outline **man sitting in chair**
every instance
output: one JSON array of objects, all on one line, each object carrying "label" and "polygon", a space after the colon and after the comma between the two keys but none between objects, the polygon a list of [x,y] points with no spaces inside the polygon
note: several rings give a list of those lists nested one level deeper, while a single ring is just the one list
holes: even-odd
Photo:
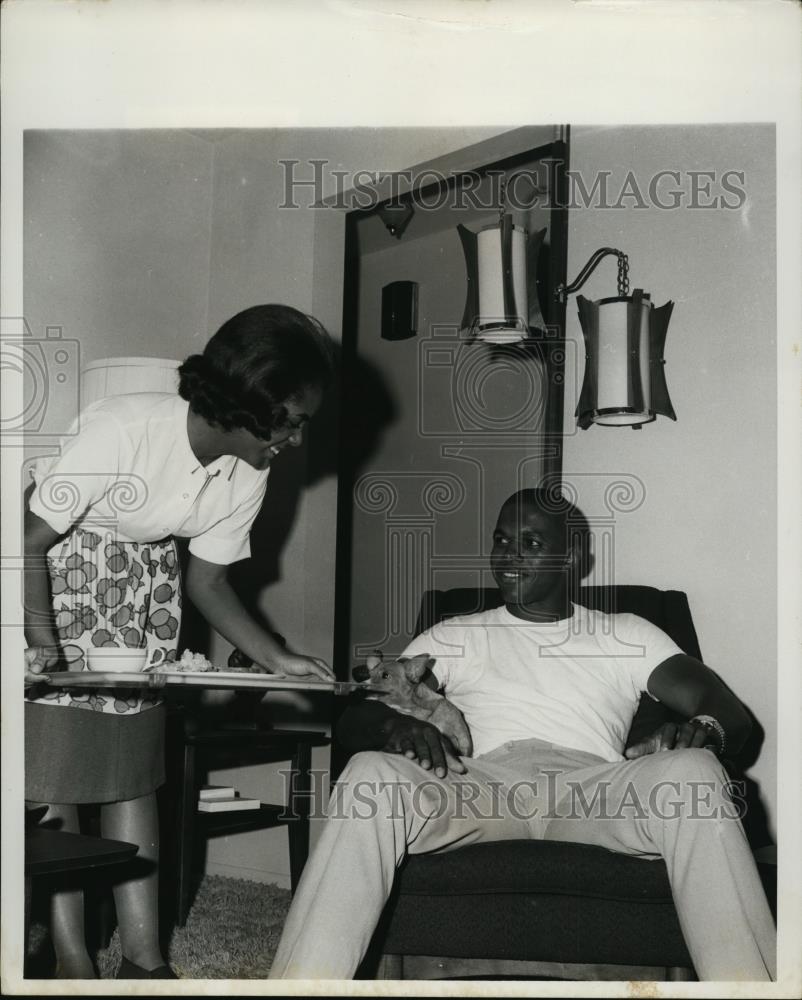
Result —
[{"label": "man sitting in chair", "polygon": [[[584,519],[572,504],[545,491],[530,489],[516,493],[503,504],[493,538],[491,568],[504,603],[500,608],[448,620],[419,635],[407,648],[405,656],[427,653],[436,658],[426,682],[446,695],[463,713],[473,736],[474,756],[460,758],[436,728],[374,700],[350,707],[343,715],[339,734],[348,748],[356,751],[334,788],[325,826],[296,891],[271,972],[271,978],[351,979],[362,960],[405,854],[442,851],[482,841],[539,838],[592,844],[643,858],[665,858],[680,924],[699,979],[763,981],[775,978],[775,927],[719,756],[738,751],[751,729],[746,711],[715,673],[683,651],[657,627],[633,614],[608,615],[571,604],[568,580],[579,559],[575,526]],[[665,724],[650,739],[622,751],[643,691],[689,720],[682,725]]]}]

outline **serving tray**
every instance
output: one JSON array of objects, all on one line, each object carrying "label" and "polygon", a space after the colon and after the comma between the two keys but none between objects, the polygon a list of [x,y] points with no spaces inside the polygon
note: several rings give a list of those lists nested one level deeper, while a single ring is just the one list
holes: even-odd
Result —
[{"label": "serving tray", "polygon": [[134,687],[154,689],[177,686],[191,686],[211,688],[246,688],[268,690],[297,690],[313,692],[317,691],[341,695],[366,688],[362,683],[278,676],[274,674],[218,671],[199,672],[177,671],[140,672],[58,671],[40,675],[50,686],[67,687],[113,688],[130,688]]}]

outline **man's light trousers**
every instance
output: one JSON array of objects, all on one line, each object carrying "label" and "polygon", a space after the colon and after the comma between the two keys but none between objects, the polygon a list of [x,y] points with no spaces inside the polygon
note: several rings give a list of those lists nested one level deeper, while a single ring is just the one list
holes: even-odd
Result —
[{"label": "man's light trousers", "polygon": [[440,779],[403,756],[371,751],[354,755],[333,790],[324,829],[299,882],[269,978],[351,979],[364,955],[392,887],[397,867],[406,855],[449,850],[473,843],[511,839],[549,839],[596,845],[646,859],[665,858],[680,923],[699,980],[765,981],[776,976],[774,924],[734,801],[725,788],[728,779],[715,756],[704,748],[667,751],[613,764],[594,756],[535,740],[510,742],[479,758],[463,758],[469,772]]}]

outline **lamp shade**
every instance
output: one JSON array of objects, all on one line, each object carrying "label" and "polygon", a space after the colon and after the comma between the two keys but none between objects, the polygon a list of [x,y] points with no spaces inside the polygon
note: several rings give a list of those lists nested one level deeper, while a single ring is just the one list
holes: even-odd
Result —
[{"label": "lamp shade", "polygon": [[82,407],[105,397],[134,393],[152,392],[175,393],[178,387],[178,375],[177,370],[181,362],[177,360],[151,357],[117,357],[100,359],[86,365],[82,372],[81,387]]},{"label": "lamp shade", "polygon": [[576,412],[578,425],[584,429],[595,423],[602,425],[638,427],[663,415],[676,420],[665,380],[663,356],[668,325],[674,304],[669,302],[658,308],[653,305],[648,294],[637,288],[631,296],[621,296],[592,301],[577,295],[579,318],[586,346],[586,362],[583,384]]},{"label": "lamp shade", "polygon": [[466,304],[461,327],[469,331],[474,338],[500,344],[518,342],[530,336],[530,327],[545,328],[529,266],[535,262],[546,230],[541,230],[531,235],[522,227],[513,224],[511,215],[505,214],[498,224],[485,226],[475,233],[461,225],[457,227],[465,255],[468,283]]}]

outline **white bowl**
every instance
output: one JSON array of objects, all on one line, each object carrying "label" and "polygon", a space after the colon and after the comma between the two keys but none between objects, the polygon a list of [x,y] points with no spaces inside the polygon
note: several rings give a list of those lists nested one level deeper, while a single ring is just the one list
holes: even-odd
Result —
[{"label": "white bowl", "polygon": [[147,649],[110,647],[101,647],[87,651],[88,669],[95,672],[109,672],[120,673],[141,672],[145,667],[148,660],[148,653]]}]

